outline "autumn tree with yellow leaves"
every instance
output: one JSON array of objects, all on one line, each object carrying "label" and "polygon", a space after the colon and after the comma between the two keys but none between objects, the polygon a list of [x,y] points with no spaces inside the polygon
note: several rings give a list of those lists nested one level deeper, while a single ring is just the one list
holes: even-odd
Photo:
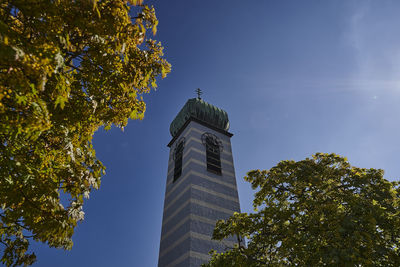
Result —
[{"label": "autumn tree with yellow leaves", "polygon": [[[82,205],[92,189],[100,187],[100,180],[105,168],[96,157],[92,144],[92,135],[101,127],[109,128],[113,125],[122,128],[127,125],[129,119],[142,119],[145,111],[145,104],[141,95],[157,87],[156,80],[158,76],[165,77],[170,70],[170,65],[163,57],[163,46],[151,38],[156,32],[158,22],[154,8],[134,0],[5,0],[0,2],[0,247],[3,252],[1,262],[8,266],[29,265],[35,261],[35,255],[29,251],[29,240],[33,240],[46,243],[51,247],[70,249],[72,245],[71,237],[78,222],[83,219]],[[63,194],[71,200],[63,206],[60,199]]]}]

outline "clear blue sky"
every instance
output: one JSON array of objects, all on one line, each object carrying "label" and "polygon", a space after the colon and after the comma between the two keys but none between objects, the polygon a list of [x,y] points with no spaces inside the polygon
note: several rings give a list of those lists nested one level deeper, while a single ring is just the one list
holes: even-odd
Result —
[{"label": "clear blue sky", "polygon": [[250,169],[266,169],[285,159],[300,160],[317,152],[332,152],[346,156],[354,166],[385,169],[387,179],[398,180],[400,173],[400,0],[366,1],[182,1],[153,1],[160,22],[156,39],[161,40],[165,48],[166,57],[172,65],[172,73],[159,83],[159,89],[146,96],[147,112],[143,121],[131,121],[123,133],[117,129],[96,133],[94,140],[97,155],[108,168],[99,191],[94,191],[84,207],[85,219],[76,229],[73,249],[67,252],[35,245],[38,261],[35,266],[57,267],[70,266],[122,267],[127,266],[150,267],[157,265],[168,155],[169,125],[188,98],[195,97],[194,91],[198,86],[204,91],[203,99],[228,111],[231,125],[233,152],[242,211],[251,212],[252,191],[242,178]]}]

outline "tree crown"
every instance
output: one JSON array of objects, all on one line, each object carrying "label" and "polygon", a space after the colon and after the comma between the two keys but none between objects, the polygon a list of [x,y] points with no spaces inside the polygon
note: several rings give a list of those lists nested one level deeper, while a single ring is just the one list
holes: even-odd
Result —
[{"label": "tree crown", "polygon": [[[82,220],[84,215],[82,208],[84,197],[88,198],[91,190],[100,186],[100,179],[106,169],[96,157],[92,144],[92,135],[101,127],[110,128],[113,124],[123,129],[129,119],[142,119],[146,110],[142,95],[157,87],[156,80],[159,76],[165,77],[170,70],[170,65],[163,57],[163,46],[150,36],[156,33],[158,23],[154,8],[135,0],[96,0],[92,1],[82,0],[5,0],[0,3],[0,203],[0,246],[5,247],[1,261],[7,265],[31,264],[35,259],[34,254],[28,253],[29,238],[46,243],[51,247],[72,248],[71,236],[78,221]],[[68,201],[62,204],[60,199],[63,194]]]},{"label": "tree crown", "polygon": [[398,182],[390,182],[383,178],[383,170],[359,168],[350,165],[346,158],[333,154],[316,153],[313,157],[300,161],[282,161],[269,170],[254,170],[249,172],[245,178],[257,191],[253,202],[256,214],[236,213],[226,221],[218,221],[214,233],[214,239],[221,240],[231,235],[237,235],[248,239],[247,247],[240,245],[224,253],[215,253],[207,266],[223,266],[217,264],[260,266],[284,266],[288,265],[313,266],[398,266],[400,262],[400,191]]}]

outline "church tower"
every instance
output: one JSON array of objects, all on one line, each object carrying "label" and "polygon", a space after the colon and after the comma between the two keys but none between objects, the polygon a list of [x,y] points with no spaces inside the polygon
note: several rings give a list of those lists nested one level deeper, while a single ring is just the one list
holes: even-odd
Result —
[{"label": "church tower", "polygon": [[158,267],[197,267],[211,259],[208,253],[211,249],[221,252],[232,246],[238,241],[232,237],[221,242],[211,240],[216,221],[220,219],[226,219],[236,212],[240,212],[239,202],[230,139],[233,135],[228,132],[229,126],[228,116],[226,112],[202,100],[199,94],[198,98],[189,99],[169,126],[172,139],[168,145],[170,149],[164,205]]}]

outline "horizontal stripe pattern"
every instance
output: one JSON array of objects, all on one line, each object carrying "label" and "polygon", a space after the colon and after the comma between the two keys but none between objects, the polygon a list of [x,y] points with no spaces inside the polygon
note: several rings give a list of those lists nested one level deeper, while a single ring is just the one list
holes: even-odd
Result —
[{"label": "horizontal stripe pattern", "polygon": [[197,221],[209,224],[213,226],[215,226],[217,220],[212,220],[208,218],[200,216],[199,216],[192,214],[187,215],[182,221],[174,226],[170,231],[166,233],[162,236],[161,241],[165,240],[166,238],[172,234],[178,229],[185,223],[190,220],[195,221]]},{"label": "horizontal stripe pattern", "polygon": [[172,262],[165,266],[166,267],[173,267],[177,265],[187,259],[190,258],[190,252],[192,251],[189,251],[183,254],[178,258]]},{"label": "horizontal stripe pattern", "polygon": [[237,211],[228,209],[210,203],[195,199],[191,198],[186,201],[169,216],[168,217],[163,219],[163,221],[162,225],[164,225],[168,223],[172,218],[184,208],[191,203],[196,204],[203,207],[211,209],[230,215]]},{"label": "horizontal stripe pattern", "polygon": [[[185,164],[183,165],[182,170],[183,171],[190,163],[194,163],[201,166],[205,168],[207,167],[206,163],[196,159],[192,158],[188,160],[187,160]],[[226,170],[222,169],[222,175],[227,176],[234,177],[235,179],[235,174]],[[173,180],[171,179],[167,182],[167,186],[173,183]]]},{"label": "horizontal stripe pattern", "polygon": [[[195,152],[205,157],[206,155],[205,147],[204,150],[201,150],[194,147],[189,147],[188,149],[184,149],[183,159],[187,157],[187,155],[191,152]],[[228,165],[233,166],[233,163],[225,159],[221,158],[221,162],[222,162]],[[172,167],[172,163],[174,162],[173,157],[171,157],[171,161],[170,162]],[[168,174],[170,174],[171,170],[170,171]],[[173,168],[170,168],[171,169],[173,170]]]},{"label": "horizontal stripe pattern", "polygon": [[202,173],[191,170],[185,176],[181,178],[176,182],[175,183],[174,187],[171,188],[166,194],[165,198],[167,199],[179,186],[184,181],[191,175],[193,175],[212,182],[237,190],[236,184],[226,182],[222,181],[219,180],[203,174]]},{"label": "horizontal stripe pattern", "polygon": [[233,197],[222,193],[217,192],[212,190],[198,185],[190,184],[189,184],[173,199],[164,207],[164,212],[166,212],[182,195],[192,188],[209,194],[228,200],[239,203],[239,201],[237,197]]},{"label": "horizontal stripe pattern", "polygon": [[223,244],[227,246],[234,247],[235,243],[231,241],[224,241],[212,240],[212,238],[211,237],[207,235],[201,234],[191,231],[190,231],[184,235],[167,248],[160,253],[160,259],[170,251],[187,239],[189,238],[193,239],[197,239],[206,241],[210,241],[219,244]]},{"label": "horizontal stripe pattern", "polygon": [[185,260],[189,258],[196,258],[205,261],[209,261],[211,257],[210,255],[197,252],[191,251],[189,251],[187,252],[169,264],[164,267],[173,267],[177,265]]},{"label": "horizontal stripe pattern", "polygon": [[194,185],[193,183],[192,188],[209,194],[222,198],[226,200],[229,200],[234,202],[239,203],[239,201],[237,197],[233,197],[225,194],[214,191],[208,188],[203,187],[198,185]]},{"label": "horizontal stripe pattern", "polygon": [[199,252],[190,251],[190,257],[195,258],[196,258],[207,261],[210,260],[211,256],[208,254],[199,253]]}]

